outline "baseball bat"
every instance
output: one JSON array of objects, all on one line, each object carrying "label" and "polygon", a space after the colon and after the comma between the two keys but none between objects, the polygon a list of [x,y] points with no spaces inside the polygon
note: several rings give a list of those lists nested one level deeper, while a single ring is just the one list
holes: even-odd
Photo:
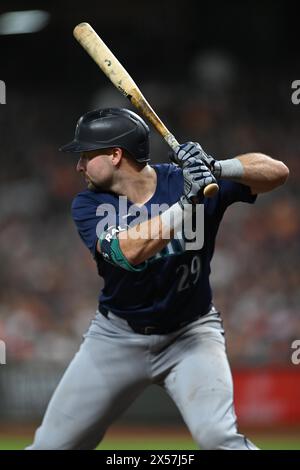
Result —
[{"label": "baseball bat", "polygon": [[[145,116],[173,150],[177,149],[179,144],[175,137],[167,128],[149,104],[138,87],[129,74],[94,30],[88,23],[84,22],[77,25],[74,29],[74,35],[76,39],[121,93],[126,96],[137,109]],[[218,190],[218,185],[214,183],[207,185],[204,189],[204,194],[207,198],[213,196]]]}]

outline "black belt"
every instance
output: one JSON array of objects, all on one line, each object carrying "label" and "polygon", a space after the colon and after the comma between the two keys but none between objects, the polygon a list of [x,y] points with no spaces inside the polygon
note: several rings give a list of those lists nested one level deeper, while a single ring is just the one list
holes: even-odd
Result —
[{"label": "black belt", "polygon": [[139,326],[135,324],[133,324],[129,321],[127,320],[128,325],[130,326],[133,331],[139,334],[146,335],[154,335],[152,334],[160,335],[167,334],[175,331],[183,327],[189,323],[190,323],[190,321],[186,321],[175,325],[166,327],[156,326]]},{"label": "black belt", "polygon": [[[156,335],[168,334],[177,330],[198,319],[202,316],[202,314],[187,320],[179,323],[175,325],[169,326],[163,327],[165,326],[156,326],[152,325],[144,326],[138,325],[128,320],[126,320],[131,329],[135,332],[139,334],[145,335],[149,335],[158,334]],[[109,310],[102,306],[99,306],[99,310],[101,314],[108,318]],[[121,316],[120,318],[124,319]]]}]

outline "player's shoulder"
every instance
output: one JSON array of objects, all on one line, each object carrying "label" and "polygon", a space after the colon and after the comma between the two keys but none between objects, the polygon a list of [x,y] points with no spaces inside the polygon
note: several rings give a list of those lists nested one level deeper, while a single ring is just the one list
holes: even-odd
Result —
[{"label": "player's shoulder", "polygon": [[88,204],[94,204],[97,199],[97,193],[94,192],[89,190],[85,190],[79,193],[73,198],[71,206],[72,210]]},{"label": "player's shoulder", "polygon": [[150,165],[155,168],[158,173],[163,177],[180,177],[182,174],[182,170],[179,166],[169,163],[158,163],[160,164],[156,164]]},{"label": "player's shoulder", "polygon": [[96,207],[103,203],[110,202],[110,198],[111,196],[107,193],[98,192],[92,191],[87,189],[79,193],[73,198],[71,206],[71,211],[73,214],[79,211],[92,207]]},{"label": "player's shoulder", "polygon": [[163,163],[154,166],[158,174],[158,179],[156,195],[160,203],[165,202],[171,205],[178,201],[182,195],[183,189],[183,176],[181,168],[173,164]]}]

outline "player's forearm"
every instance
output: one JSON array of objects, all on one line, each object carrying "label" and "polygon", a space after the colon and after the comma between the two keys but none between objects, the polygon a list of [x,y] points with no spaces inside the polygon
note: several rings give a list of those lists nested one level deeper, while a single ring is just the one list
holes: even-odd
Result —
[{"label": "player's forearm", "polygon": [[124,256],[133,265],[137,265],[147,260],[162,250],[177,233],[182,231],[183,224],[187,223],[192,219],[193,208],[192,204],[188,204],[184,203],[180,200],[160,215],[135,226],[123,232],[118,235],[120,247]]},{"label": "player's forearm", "polygon": [[124,255],[131,264],[136,265],[141,263],[153,256],[167,245],[174,234],[173,230],[170,230],[168,234],[164,231],[160,215],[135,226],[124,232],[120,232],[118,236],[121,249]]},{"label": "player's forearm", "polygon": [[[283,184],[284,184],[289,174],[288,168],[284,163],[261,153],[246,153],[248,154],[238,155],[235,159],[221,161],[222,171],[221,178],[234,180],[250,187],[253,194],[256,194],[270,191]],[[231,162],[233,165],[231,168]]]}]

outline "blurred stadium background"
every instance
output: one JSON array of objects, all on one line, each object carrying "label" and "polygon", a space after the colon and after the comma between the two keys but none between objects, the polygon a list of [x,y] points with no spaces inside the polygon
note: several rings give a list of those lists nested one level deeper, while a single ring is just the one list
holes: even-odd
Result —
[{"label": "blurred stadium background", "polygon": [[[221,310],[227,330],[227,345],[236,384],[235,399],[241,428],[265,448],[300,448],[300,366],[292,363],[292,341],[300,339],[299,198],[300,166],[299,124],[300,108],[291,102],[292,82],[300,78],[297,15],[289,2],[226,2],[217,6],[203,1],[99,2],[17,1],[0,0],[0,79],[6,83],[6,104],[0,105],[0,146],[1,150],[0,201],[0,339],[6,342],[6,364],[0,365],[0,449],[21,448],[30,441],[56,383],[81,342],[82,335],[93,317],[101,284],[89,254],[80,241],[70,218],[71,199],[83,187],[74,170],[76,159],[58,153],[58,147],[71,139],[77,118],[87,110],[107,106],[131,106],[116,90],[72,37],[73,26],[82,21],[89,21],[129,71],[155,109],[180,141],[198,140],[207,151],[219,159],[250,151],[261,151],[283,160],[290,167],[291,175],[285,187],[259,198],[255,208],[238,205],[228,211],[218,238],[212,280],[216,306]],[[146,392],[111,429],[101,448],[193,448],[193,443],[172,403],[154,387]],[[151,143],[153,162],[168,161],[168,148],[153,130]],[[24,10],[43,10],[22,17],[6,13]]]}]

